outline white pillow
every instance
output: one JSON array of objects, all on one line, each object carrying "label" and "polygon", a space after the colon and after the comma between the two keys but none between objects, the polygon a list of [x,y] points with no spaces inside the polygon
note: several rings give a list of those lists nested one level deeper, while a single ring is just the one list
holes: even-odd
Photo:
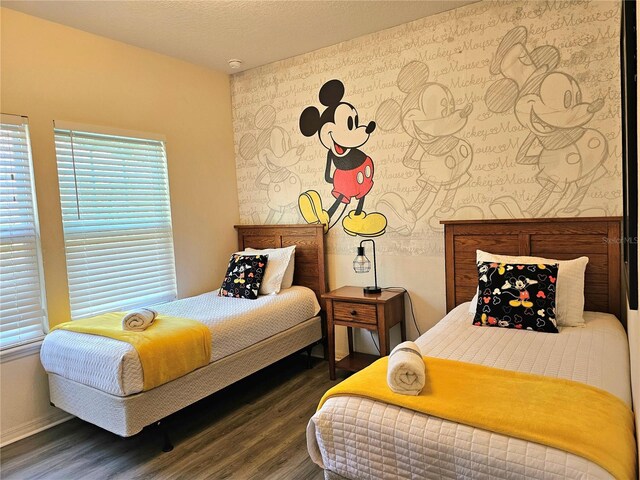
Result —
[{"label": "white pillow", "polygon": [[268,255],[268,260],[267,265],[259,291],[260,295],[277,294],[281,290],[291,287],[293,281],[295,250],[295,245],[289,247],[270,249],[260,249],[246,248],[245,252],[253,254],[259,254]]},{"label": "white pillow", "polygon": [[476,292],[470,303],[468,310],[471,313],[475,314],[478,300],[479,295],[479,291],[477,287]]},{"label": "white pillow", "polygon": [[[498,255],[476,250],[476,262],[495,262],[513,264],[558,264],[558,272],[556,306],[556,318],[558,325],[563,327],[584,326],[583,312],[584,308],[584,281],[585,271],[589,258],[584,256],[571,260],[562,260],[548,259],[540,257]],[[474,297],[468,311],[475,313],[478,297]]]},{"label": "white pillow", "polygon": [[286,247],[292,249],[290,256],[290,260],[282,280],[281,289],[286,289],[290,288],[293,284],[294,277],[295,259],[295,246],[290,247]]}]

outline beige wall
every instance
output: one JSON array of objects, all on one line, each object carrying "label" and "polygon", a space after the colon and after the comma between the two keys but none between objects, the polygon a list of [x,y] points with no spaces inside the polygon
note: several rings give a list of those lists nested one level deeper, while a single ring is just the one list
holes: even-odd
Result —
[{"label": "beige wall", "polygon": [[[180,298],[214,289],[223,277],[228,253],[234,249],[236,240],[233,224],[238,221],[229,79],[228,75],[3,8],[1,12],[1,112],[29,116],[42,241],[49,321],[52,325],[70,319],[52,120],[63,120],[164,134],[166,138],[178,288]],[[42,414],[49,414],[47,394],[42,374],[37,361],[22,359],[2,364],[2,433],[32,420],[38,411],[20,404],[28,397],[35,397]],[[29,373],[23,376],[14,374],[18,368]]]}]

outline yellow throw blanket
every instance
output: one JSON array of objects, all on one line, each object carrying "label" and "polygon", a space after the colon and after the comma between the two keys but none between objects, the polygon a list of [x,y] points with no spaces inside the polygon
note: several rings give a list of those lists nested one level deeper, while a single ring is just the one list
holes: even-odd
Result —
[{"label": "yellow throw blanket", "polygon": [[393,393],[386,383],[388,357],[385,357],[333,387],[321,399],[318,409],[332,396],[360,396],[394,405],[455,422],[556,448],[585,458],[599,465],[618,479],[635,479],[636,457],[633,416],[628,406],[621,400],[608,392],[578,382],[510,371],[450,360],[424,357],[426,368],[426,385],[418,397]]},{"label": "yellow throw blanket", "polygon": [[151,326],[141,332],[122,330],[122,319],[125,313],[113,312],[85,319],[68,322],[55,326],[52,330],[64,330],[107,337],[129,343],[136,349],[143,369],[143,390],[149,390],[186,374],[209,363],[211,352],[211,334],[209,328],[196,320],[159,315]]}]

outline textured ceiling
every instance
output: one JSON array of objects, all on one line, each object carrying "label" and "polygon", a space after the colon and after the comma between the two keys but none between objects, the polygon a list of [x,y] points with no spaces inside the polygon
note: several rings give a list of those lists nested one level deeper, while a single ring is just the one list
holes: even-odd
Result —
[{"label": "textured ceiling", "polygon": [[[384,1],[364,0],[354,1],[264,0],[202,1],[138,0],[22,1],[2,0],[2,6],[116,40],[226,72],[231,73],[255,67],[310,51],[471,3],[478,0],[432,0],[410,1],[398,0]],[[240,70],[231,70],[226,61],[233,58],[241,58],[244,62]]]}]

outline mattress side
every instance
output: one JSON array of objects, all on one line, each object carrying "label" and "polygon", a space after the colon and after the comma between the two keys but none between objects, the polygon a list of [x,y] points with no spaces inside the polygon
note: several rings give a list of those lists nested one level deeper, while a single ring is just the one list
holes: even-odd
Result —
[{"label": "mattress side", "polygon": [[143,379],[142,368],[136,351],[130,344],[110,338],[62,330],[55,330],[45,337],[40,353],[41,363],[46,371],[95,388],[114,395],[123,396],[141,392],[143,387]]}]

